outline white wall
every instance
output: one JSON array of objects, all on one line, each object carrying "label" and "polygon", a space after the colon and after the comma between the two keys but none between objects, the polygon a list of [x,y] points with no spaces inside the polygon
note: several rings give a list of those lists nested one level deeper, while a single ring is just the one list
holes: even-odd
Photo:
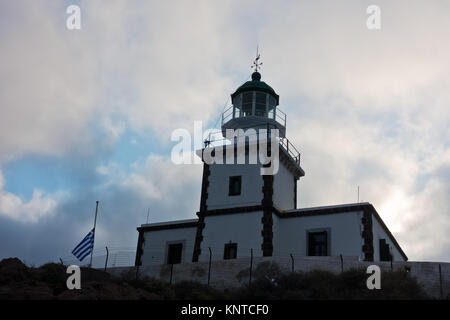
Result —
[{"label": "white wall", "polygon": [[182,258],[182,262],[191,262],[192,260],[194,244],[197,228],[195,227],[191,227],[187,228],[183,228],[152,231],[145,232],[144,235],[143,253],[141,257],[142,265],[153,265],[164,264],[166,263],[167,245],[168,242],[179,241],[184,241]]},{"label": "white wall", "polygon": [[282,210],[287,210],[294,209],[294,177],[282,163],[280,163],[279,169],[276,175],[274,175],[274,185],[273,202],[275,207]]},{"label": "white wall", "polygon": [[[209,210],[225,208],[256,205],[260,205],[263,197],[262,191],[263,179],[260,173],[260,165],[256,164],[252,165],[247,164],[243,165],[214,164],[210,166],[210,171],[208,192],[207,205]],[[229,196],[229,176],[242,176],[241,194],[236,196]]]},{"label": "white wall", "polygon": [[289,255],[289,253],[302,256],[307,254],[307,231],[314,229],[330,229],[331,240],[330,256],[337,256],[341,254],[344,256],[361,256],[362,252],[361,221],[362,212],[350,212],[345,213],[288,218],[278,219],[278,227],[277,252],[274,252],[274,255]]},{"label": "white wall", "polygon": [[213,256],[213,260],[222,260],[223,258],[225,244],[230,242],[238,244],[237,255],[238,258],[250,256],[250,250],[252,247],[254,256],[262,256],[262,252],[261,247],[263,239],[261,233],[263,226],[261,220],[263,215],[262,211],[211,216],[205,216],[205,227],[203,230],[203,240],[201,244],[201,250],[200,261],[209,261],[209,252],[208,247],[212,247]]},{"label": "white wall", "polygon": [[391,239],[388,235],[384,230],[379,222],[375,216],[373,214],[372,219],[373,242],[374,250],[374,261],[379,261],[380,259],[379,239],[386,239],[386,243],[389,244],[390,250],[394,261],[405,261],[405,260],[397,248],[393,243]]}]

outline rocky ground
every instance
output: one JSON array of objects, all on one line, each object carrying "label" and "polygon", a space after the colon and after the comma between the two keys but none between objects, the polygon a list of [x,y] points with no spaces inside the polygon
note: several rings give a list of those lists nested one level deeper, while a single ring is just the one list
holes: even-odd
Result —
[{"label": "rocky ground", "polygon": [[143,300],[197,300],[214,299],[218,300],[229,299],[299,299],[303,300],[330,299],[429,299],[416,281],[405,272],[391,272],[383,275],[383,290],[368,290],[366,286],[367,275],[364,270],[352,270],[337,274],[318,270],[305,273],[282,274],[276,264],[259,264],[254,270],[254,280],[250,288],[246,287],[222,291],[194,282],[182,282],[171,285],[156,279],[138,277],[134,271],[114,278],[106,272],[81,267],[81,290],[67,290],[66,281],[69,276],[66,272],[67,267],[61,264],[49,263],[36,268],[27,266],[17,258],[10,258],[0,261],[0,300]]},{"label": "rocky ground", "polygon": [[38,300],[61,299],[65,300],[80,299],[96,300],[123,299],[161,299],[158,295],[152,293],[139,288],[135,288],[126,282],[114,281],[108,273],[102,271],[83,268],[81,272],[83,285],[81,290],[68,290],[66,286],[67,275],[65,266],[53,263],[44,265],[38,268],[28,267],[16,258],[10,258],[0,261],[0,300],[20,300],[25,299]]}]

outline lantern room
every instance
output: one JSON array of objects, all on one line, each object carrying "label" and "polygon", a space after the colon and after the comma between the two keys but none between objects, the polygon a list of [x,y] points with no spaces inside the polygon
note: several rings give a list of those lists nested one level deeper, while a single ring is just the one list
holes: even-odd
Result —
[{"label": "lantern room", "polygon": [[250,128],[257,129],[279,129],[280,138],[285,136],[286,116],[278,107],[279,101],[279,95],[275,92],[273,88],[261,80],[261,74],[257,71],[253,72],[251,81],[247,81],[236,90],[231,96],[232,106],[227,109],[222,115],[222,130],[225,134],[225,129],[241,129],[245,130]]}]

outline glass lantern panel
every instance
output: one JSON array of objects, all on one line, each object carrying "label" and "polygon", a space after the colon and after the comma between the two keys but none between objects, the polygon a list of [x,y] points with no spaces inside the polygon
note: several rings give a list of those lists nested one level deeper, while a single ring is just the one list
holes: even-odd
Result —
[{"label": "glass lantern panel", "polygon": [[269,95],[269,110],[274,109],[276,106],[276,99],[271,95]]},{"label": "glass lantern panel", "polygon": [[264,117],[266,117],[266,93],[256,92],[255,114],[255,115],[257,116]]},{"label": "glass lantern panel", "polygon": [[244,92],[243,94],[242,105],[243,117],[248,116],[252,114],[253,96],[253,92]]},{"label": "glass lantern panel", "polygon": [[242,94],[240,94],[234,98],[233,101],[234,111],[233,118],[237,118],[241,117],[242,112],[241,108],[242,100]]},{"label": "glass lantern panel", "polygon": [[233,118],[240,118],[242,113],[242,111],[240,107],[235,106],[234,109],[234,113]]}]

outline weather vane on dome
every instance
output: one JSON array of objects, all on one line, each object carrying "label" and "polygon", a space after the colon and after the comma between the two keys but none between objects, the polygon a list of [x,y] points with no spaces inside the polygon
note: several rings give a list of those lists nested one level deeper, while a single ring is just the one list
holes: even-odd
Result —
[{"label": "weather vane on dome", "polygon": [[252,66],[250,67],[256,72],[258,72],[258,68],[259,70],[263,64],[262,62],[259,62],[260,57],[259,50],[259,46],[257,46],[256,58],[255,59]]}]

